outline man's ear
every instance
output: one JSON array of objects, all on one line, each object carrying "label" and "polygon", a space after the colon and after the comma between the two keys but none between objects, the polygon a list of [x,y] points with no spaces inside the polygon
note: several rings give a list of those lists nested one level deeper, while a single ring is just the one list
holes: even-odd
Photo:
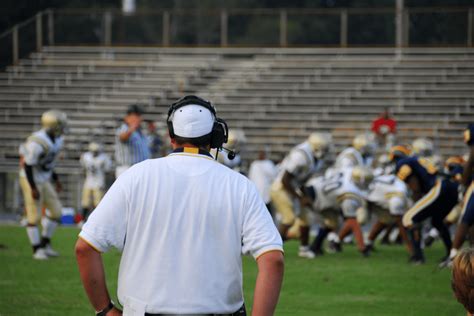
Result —
[{"label": "man's ear", "polygon": [[170,136],[169,135],[170,140],[170,144],[173,146],[178,146],[175,139]]}]

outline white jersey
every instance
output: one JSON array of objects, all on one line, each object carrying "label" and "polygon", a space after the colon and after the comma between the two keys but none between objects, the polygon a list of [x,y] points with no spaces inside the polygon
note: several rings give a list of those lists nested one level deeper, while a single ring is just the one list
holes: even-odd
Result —
[{"label": "white jersey", "polygon": [[282,251],[282,240],[264,203],[252,182],[242,175],[226,167],[204,154],[193,154],[188,152],[171,153],[167,157],[144,161],[130,168],[117,179],[82,228],[79,236],[102,253],[113,247],[122,251],[118,283],[118,298],[124,306],[124,315],[132,315],[131,310],[135,309],[137,315],[141,312],[170,314],[229,313],[237,311],[243,303],[241,254],[250,254],[256,258],[268,251]]},{"label": "white jersey", "polygon": [[369,188],[369,193],[367,199],[370,202],[385,210],[387,210],[393,215],[403,215],[407,205],[407,189],[406,184],[395,175],[382,175],[375,178],[374,179]]},{"label": "white jersey", "polygon": [[349,147],[342,151],[337,157],[335,163],[335,168],[338,169],[351,168],[356,166],[360,166],[371,167],[373,161],[373,157],[363,157],[361,153],[353,147]]},{"label": "white jersey", "polygon": [[[20,146],[19,152],[24,158],[25,164],[32,166],[33,170],[34,182],[40,184],[49,181],[51,178],[53,170],[56,164],[56,159],[63,145],[63,137],[56,137],[53,142],[44,129],[42,129],[34,133],[28,137],[25,143]],[[23,168],[20,172],[20,176],[27,177]]]},{"label": "white jersey", "polygon": [[339,209],[342,201],[349,198],[359,201],[363,201],[365,194],[351,181],[351,168],[346,171],[333,173],[330,177],[323,176],[310,179],[306,184],[307,189],[312,190],[311,195],[314,195],[313,210],[317,212],[332,209]]},{"label": "white jersey", "polygon": [[312,149],[307,141],[294,147],[281,163],[279,169],[279,173],[275,181],[281,183],[284,174],[287,172],[294,176],[293,182],[292,184],[294,188],[301,187],[311,175],[315,173],[320,167],[320,162],[315,159],[313,153]]},{"label": "white jersey", "polygon": [[84,185],[86,188],[95,189],[103,189],[105,186],[105,173],[111,169],[112,162],[108,155],[104,153],[100,153],[96,156],[91,152],[86,152],[81,155],[80,161],[81,165],[86,171],[86,177]]},{"label": "white jersey", "polygon": [[276,167],[271,160],[266,159],[264,160],[256,160],[251,163],[248,176],[251,181],[255,184],[261,196],[267,205],[270,201],[270,187],[278,172]]}]

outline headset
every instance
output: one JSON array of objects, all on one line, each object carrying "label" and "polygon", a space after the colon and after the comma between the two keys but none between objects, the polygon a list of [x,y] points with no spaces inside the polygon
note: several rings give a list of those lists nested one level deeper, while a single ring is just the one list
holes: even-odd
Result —
[{"label": "headset", "polygon": [[173,113],[180,108],[184,106],[192,104],[199,105],[209,110],[212,114],[214,118],[214,123],[211,132],[207,135],[210,135],[210,147],[217,149],[216,160],[220,148],[228,152],[228,158],[232,160],[235,158],[235,152],[223,147],[223,143],[227,143],[229,131],[227,123],[224,120],[217,117],[215,107],[208,101],[194,95],[187,95],[175,102],[169,107],[167,120],[167,124],[169,132],[170,137],[173,138],[176,136],[174,132],[173,124],[171,118]]}]

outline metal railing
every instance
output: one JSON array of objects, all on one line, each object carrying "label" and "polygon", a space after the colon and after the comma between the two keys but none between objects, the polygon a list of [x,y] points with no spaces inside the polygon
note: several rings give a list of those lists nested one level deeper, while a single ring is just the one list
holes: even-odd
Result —
[{"label": "metal railing", "polygon": [[473,47],[474,7],[450,7],[416,8],[391,7],[387,8],[290,9],[238,9],[206,11],[192,10],[154,11],[138,11],[132,15],[126,15],[118,10],[45,10],[0,35],[0,63],[4,65],[17,64],[20,59],[33,51],[40,51],[44,45],[101,45],[105,46],[124,45],[183,46],[246,47],[262,46],[271,47],[354,47],[381,46],[392,47],[441,46]]}]

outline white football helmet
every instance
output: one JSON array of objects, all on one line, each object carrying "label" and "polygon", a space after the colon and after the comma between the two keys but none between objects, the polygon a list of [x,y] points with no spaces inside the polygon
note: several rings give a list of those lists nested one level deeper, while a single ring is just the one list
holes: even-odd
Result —
[{"label": "white football helmet", "polygon": [[373,135],[365,134],[359,134],[353,139],[352,146],[361,153],[365,156],[369,155],[373,155],[375,151],[375,142],[373,138]]},{"label": "white football helmet", "polygon": [[41,124],[44,129],[48,131],[52,131],[57,136],[61,135],[65,133],[67,128],[67,117],[65,113],[58,110],[50,110],[43,113],[41,117]]},{"label": "white football helmet", "polygon": [[366,167],[360,166],[356,166],[352,169],[351,176],[351,181],[359,187],[364,189],[367,188],[372,181],[374,177],[372,170]]},{"label": "white football helmet", "polygon": [[428,139],[424,138],[418,138],[413,141],[412,146],[414,154],[418,156],[425,157],[432,156],[434,151],[434,147],[433,142]]},{"label": "white football helmet", "polygon": [[324,157],[329,151],[331,143],[331,135],[326,133],[315,133],[317,132],[309,134],[308,140],[307,140],[311,147],[316,158],[320,159]]}]

